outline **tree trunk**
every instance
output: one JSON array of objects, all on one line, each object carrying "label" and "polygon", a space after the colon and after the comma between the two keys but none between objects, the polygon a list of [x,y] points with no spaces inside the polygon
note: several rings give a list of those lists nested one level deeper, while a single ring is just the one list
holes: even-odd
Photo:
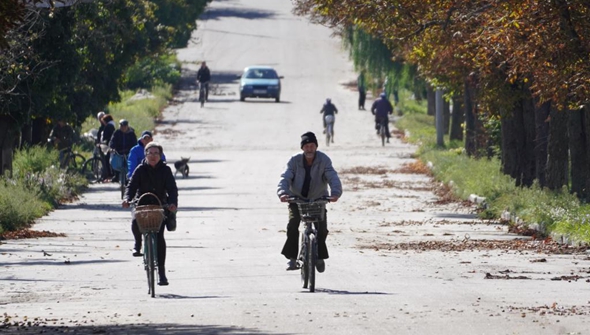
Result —
[{"label": "tree trunk", "polygon": [[568,118],[568,114],[551,107],[550,113],[548,147],[548,153],[546,169],[546,179],[547,187],[552,190],[560,190],[563,186],[567,185],[568,177],[568,134],[567,130]]},{"label": "tree trunk", "polygon": [[445,99],[443,99],[443,118],[444,134],[448,135],[449,134],[450,124],[450,117],[451,119],[450,110],[450,102]]},{"label": "tree trunk", "polygon": [[551,102],[549,101],[542,104],[535,112],[535,116],[536,134],[534,151],[535,151],[536,178],[540,186],[543,187],[547,187],[546,178],[546,168],[548,157],[548,147],[549,127],[549,123],[548,119],[550,114]]},{"label": "tree trunk", "polygon": [[0,176],[4,176],[7,170],[12,174],[12,170],[13,154],[16,142],[16,136],[18,132],[14,130],[18,127],[14,123],[13,119],[8,116],[0,116]]},{"label": "tree trunk", "polygon": [[519,154],[520,161],[519,165],[522,177],[521,181],[521,185],[531,187],[536,176],[535,145],[536,132],[535,125],[535,113],[534,100],[528,88],[524,88],[524,96],[521,106],[523,128],[522,129],[522,137],[523,145],[521,146],[522,150]]},{"label": "tree trunk", "polygon": [[467,80],[465,83],[464,99],[465,113],[465,149],[468,156],[475,156],[477,151],[476,138],[476,117],[475,110],[474,93],[475,89]]},{"label": "tree trunk", "polygon": [[501,119],[501,167],[503,173],[517,179],[518,173],[518,153],[516,135],[517,134],[513,115],[508,115]]},{"label": "tree trunk", "polygon": [[435,91],[432,87],[431,85],[427,85],[427,115],[431,115],[434,116],[435,114]]},{"label": "tree trunk", "polygon": [[585,125],[587,122],[585,121],[586,117],[584,109],[568,111],[569,120],[568,127],[569,143],[569,147],[571,163],[570,167],[571,185],[571,192],[576,194],[579,198],[584,200],[588,199],[588,181],[590,177],[590,169],[588,157],[588,145]]},{"label": "tree trunk", "polygon": [[463,98],[459,96],[455,96],[452,100],[453,100],[451,118],[450,140],[463,140],[463,130],[462,125],[464,121],[464,116],[465,112]]}]

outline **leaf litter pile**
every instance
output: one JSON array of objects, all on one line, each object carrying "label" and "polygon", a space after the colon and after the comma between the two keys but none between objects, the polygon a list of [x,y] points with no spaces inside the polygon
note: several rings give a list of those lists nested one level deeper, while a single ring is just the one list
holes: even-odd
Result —
[{"label": "leaf litter pile", "polygon": [[48,231],[40,231],[32,230],[28,228],[20,229],[21,230],[3,232],[0,236],[0,240],[8,240],[23,239],[34,238],[55,237],[65,237],[66,235],[62,233],[56,233]]},{"label": "leaf litter pile", "polygon": [[431,251],[453,252],[498,250],[509,251],[531,251],[539,253],[554,254],[586,254],[587,247],[582,246],[578,247],[560,244],[550,239],[542,240],[525,240],[521,239],[505,240],[489,240],[467,239],[462,240],[440,241],[441,240],[429,241],[424,241],[401,243],[376,242],[369,244],[361,245],[360,249],[371,249],[377,251]]}]

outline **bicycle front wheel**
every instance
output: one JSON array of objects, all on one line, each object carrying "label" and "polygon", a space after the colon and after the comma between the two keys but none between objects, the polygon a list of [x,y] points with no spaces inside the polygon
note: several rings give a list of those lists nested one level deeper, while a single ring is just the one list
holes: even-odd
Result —
[{"label": "bicycle front wheel", "polygon": [[76,153],[77,154],[72,153],[68,159],[68,168],[75,171],[81,171],[86,159],[81,155]]},{"label": "bicycle front wheel", "polygon": [[154,243],[155,241],[154,234],[145,234],[144,245],[144,256],[145,268],[147,273],[148,285],[148,294],[150,294],[152,298],[155,297],[155,252]]},{"label": "bicycle front wheel", "polygon": [[301,273],[302,286],[304,289],[309,287],[308,286],[309,275],[307,263],[308,265],[308,251],[306,239],[304,234],[302,234],[301,237],[301,249],[302,247],[300,254],[299,259],[301,263],[300,269]]},{"label": "bicycle front wheel", "polygon": [[309,239],[308,258],[309,256],[308,263],[309,289],[310,293],[315,291],[315,279],[318,250],[317,239],[315,235],[311,234]]}]

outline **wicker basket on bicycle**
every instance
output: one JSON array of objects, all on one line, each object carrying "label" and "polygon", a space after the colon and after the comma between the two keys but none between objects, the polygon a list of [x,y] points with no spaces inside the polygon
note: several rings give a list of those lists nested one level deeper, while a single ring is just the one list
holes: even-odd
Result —
[{"label": "wicker basket on bicycle", "polygon": [[[158,197],[154,194],[149,192],[141,195],[137,201],[137,205],[134,209],[134,217],[137,222],[139,229],[141,233],[157,233],[160,229],[163,222],[165,218],[164,210]],[[142,199],[147,196],[150,196],[156,199],[159,204],[138,205],[142,203]]]},{"label": "wicker basket on bicycle", "polygon": [[297,203],[297,204],[301,218],[305,221],[318,222],[324,220],[325,212],[325,202],[310,202],[312,203],[304,202]]}]

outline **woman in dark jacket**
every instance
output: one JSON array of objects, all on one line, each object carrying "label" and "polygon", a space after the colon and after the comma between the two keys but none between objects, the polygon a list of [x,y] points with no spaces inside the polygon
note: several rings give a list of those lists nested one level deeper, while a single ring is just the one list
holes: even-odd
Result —
[{"label": "woman in dark jacket", "polygon": [[[112,116],[106,113],[101,119],[101,123],[104,124],[104,128],[102,134],[99,141],[103,144],[109,145],[112,136],[116,129],[115,127],[115,123]],[[111,154],[109,150],[104,156],[103,167],[103,174],[102,179],[105,180],[113,177],[114,174],[111,167],[110,162],[110,158]]]},{"label": "woman in dark jacket", "polygon": [[[126,189],[122,206],[127,209],[131,201],[136,198],[147,192],[155,194],[159,199],[162,204],[167,204],[166,214],[167,220],[161,227],[157,237],[158,264],[159,280],[158,285],[169,285],[165,273],[166,245],[164,237],[164,230],[166,226],[175,227],[176,223],[175,213],[177,208],[178,191],[174,176],[171,170],[161,158],[164,149],[156,142],[151,142],[145,146],[145,158],[133,173]],[[141,234],[135,220],[132,220],[132,231],[135,237],[135,246],[133,256],[141,256]],[[138,205],[154,204],[152,203],[143,203]]]}]

